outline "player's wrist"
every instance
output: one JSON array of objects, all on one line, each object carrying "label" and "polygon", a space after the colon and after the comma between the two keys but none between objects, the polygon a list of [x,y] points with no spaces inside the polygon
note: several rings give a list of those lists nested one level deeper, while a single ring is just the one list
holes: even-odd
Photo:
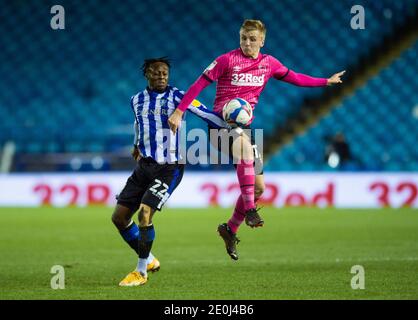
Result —
[{"label": "player's wrist", "polygon": [[182,116],[185,110],[183,110],[179,108],[180,106],[175,110],[175,113],[180,116]]}]

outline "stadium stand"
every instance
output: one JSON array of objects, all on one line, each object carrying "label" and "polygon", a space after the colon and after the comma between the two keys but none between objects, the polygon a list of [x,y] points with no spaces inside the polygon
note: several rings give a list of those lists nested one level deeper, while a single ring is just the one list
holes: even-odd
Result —
[{"label": "stadium stand", "polygon": [[370,80],[367,84],[356,91],[354,95],[346,97],[342,104],[338,106],[318,123],[288,144],[281,150],[271,157],[267,165],[267,170],[333,170],[324,161],[324,153],[326,146],[326,138],[334,135],[338,132],[343,132],[351,148],[354,160],[345,168],[349,170],[369,170],[414,171],[418,170],[418,149],[417,145],[418,137],[418,90],[418,79],[413,75],[418,69],[418,41],[391,64]]},{"label": "stadium stand", "polygon": [[[238,46],[238,30],[243,18],[258,18],[264,20],[268,29],[265,53],[271,53],[295,71],[324,77],[352,66],[387,34],[392,32],[414,13],[418,5],[415,0],[394,1],[390,0],[374,1],[284,1],[265,0],[254,5],[254,1],[241,1],[239,6],[231,0],[221,2],[188,0],[182,1],[167,0],[159,2],[158,6],[151,0],[97,3],[93,0],[87,0],[81,5],[71,1],[62,1],[66,11],[66,30],[52,30],[49,25],[51,14],[33,2],[6,1],[0,14],[1,47],[0,54],[0,73],[4,89],[0,90],[0,113],[7,116],[0,117],[0,148],[8,141],[15,141],[17,154],[72,153],[88,152],[103,153],[124,153],[132,140],[132,116],[129,105],[129,97],[146,85],[139,68],[144,58],[167,55],[173,60],[171,83],[184,90],[216,56]],[[417,102],[416,89],[418,83],[405,80],[416,65],[416,45],[400,57],[395,63],[351,97],[307,133],[297,138],[271,158],[267,166],[267,170],[327,170],[321,152],[323,146],[322,135],[336,133],[335,122],[346,135],[356,156],[365,166],[353,165],[351,169],[396,170],[413,170],[417,165],[410,161],[416,154],[412,145],[416,139],[416,120],[411,115],[411,110]],[[289,117],[298,112],[300,104],[308,97],[319,96],[325,89],[299,88],[272,80],[262,97],[256,111],[254,125],[263,128],[268,137],[277,126],[283,126]],[[360,31],[349,28],[351,18],[350,9],[355,4],[363,5],[367,13],[366,29]],[[209,106],[213,100],[215,85],[201,93],[200,100]],[[204,124],[190,115],[188,119],[188,128],[204,127]],[[388,124],[371,131],[374,121]],[[395,136],[383,135],[388,129],[397,132]],[[402,75],[393,78],[389,75],[401,70]],[[49,8],[56,3],[45,1],[45,7]],[[401,102],[402,108],[393,108]],[[358,126],[350,127],[354,120]],[[371,143],[374,148],[365,148]]]}]

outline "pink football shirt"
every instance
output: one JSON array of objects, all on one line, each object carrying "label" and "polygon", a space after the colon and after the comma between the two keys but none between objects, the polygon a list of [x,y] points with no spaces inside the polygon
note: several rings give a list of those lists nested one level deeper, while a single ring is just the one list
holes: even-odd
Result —
[{"label": "pink football shirt", "polygon": [[178,109],[184,112],[193,99],[197,97],[201,91],[213,81],[217,81],[216,94],[214,105],[214,113],[222,114],[223,105],[232,99],[237,98],[241,98],[247,100],[251,105],[253,109],[257,103],[260,95],[268,81],[272,77],[299,86],[314,87],[327,86],[327,78],[316,78],[303,74],[294,72],[283,65],[275,58],[269,55],[259,53],[256,59],[244,56],[240,48],[220,56],[208,66],[201,76],[189,89],[180,103]]},{"label": "pink football shirt", "polygon": [[260,53],[256,59],[250,58],[243,55],[241,49],[237,49],[220,56],[213,62],[208,67],[203,74],[209,81],[217,81],[216,94],[214,105],[214,111],[221,115],[223,106],[232,99],[238,97],[244,99],[250,103],[253,108],[257,104],[260,95],[268,81],[273,76],[277,78],[286,75],[289,69],[284,66],[276,59],[269,55]]}]

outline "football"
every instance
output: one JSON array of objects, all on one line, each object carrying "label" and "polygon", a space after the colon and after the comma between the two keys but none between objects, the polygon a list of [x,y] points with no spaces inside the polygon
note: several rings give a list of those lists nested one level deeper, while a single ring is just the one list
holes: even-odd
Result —
[{"label": "football", "polygon": [[223,117],[225,121],[229,124],[233,126],[247,126],[250,122],[253,116],[252,109],[251,105],[246,100],[239,98],[234,98],[225,104],[223,108]]}]

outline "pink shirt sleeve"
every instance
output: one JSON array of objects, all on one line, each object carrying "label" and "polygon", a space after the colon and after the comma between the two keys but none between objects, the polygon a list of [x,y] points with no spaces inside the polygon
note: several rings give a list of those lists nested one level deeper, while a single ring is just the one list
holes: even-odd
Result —
[{"label": "pink shirt sleeve", "polygon": [[209,81],[216,81],[226,70],[228,66],[229,61],[228,54],[223,54],[216,59],[204,70],[203,75],[203,76],[207,77]]},{"label": "pink shirt sleeve", "polygon": [[183,112],[185,112],[194,99],[198,96],[201,91],[208,86],[208,85],[212,83],[202,75],[193,83],[184,95],[183,98],[177,108]]},{"label": "pink shirt sleeve", "polygon": [[318,87],[327,85],[327,78],[318,78],[307,75],[301,73],[297,73],[289,69],[282,64],[276,59],[271,56],[272,76],[278,80],[281,80],[298,86],[311,87]]},{"label": "pink shirt sleeve", "polygon": [[270,56],[271,75],[271,77],[273,77],[277,79],[280,79],[284,77],[287,73],[289,69],[282,64],[281,62],[274,58],[275,57]]},{"label": "pink shirt sleeve", "polygon": [[201,91],[214,81],[216,81],[225,71],[227,67],[228,63],[228,58],[227,54],[225,54],[220,56],[215,60],[205,69],[203,73],[187,91],[184,96],[182,100],[177,108],[183,112],[185,112],[192,101],[199,95]]}]

